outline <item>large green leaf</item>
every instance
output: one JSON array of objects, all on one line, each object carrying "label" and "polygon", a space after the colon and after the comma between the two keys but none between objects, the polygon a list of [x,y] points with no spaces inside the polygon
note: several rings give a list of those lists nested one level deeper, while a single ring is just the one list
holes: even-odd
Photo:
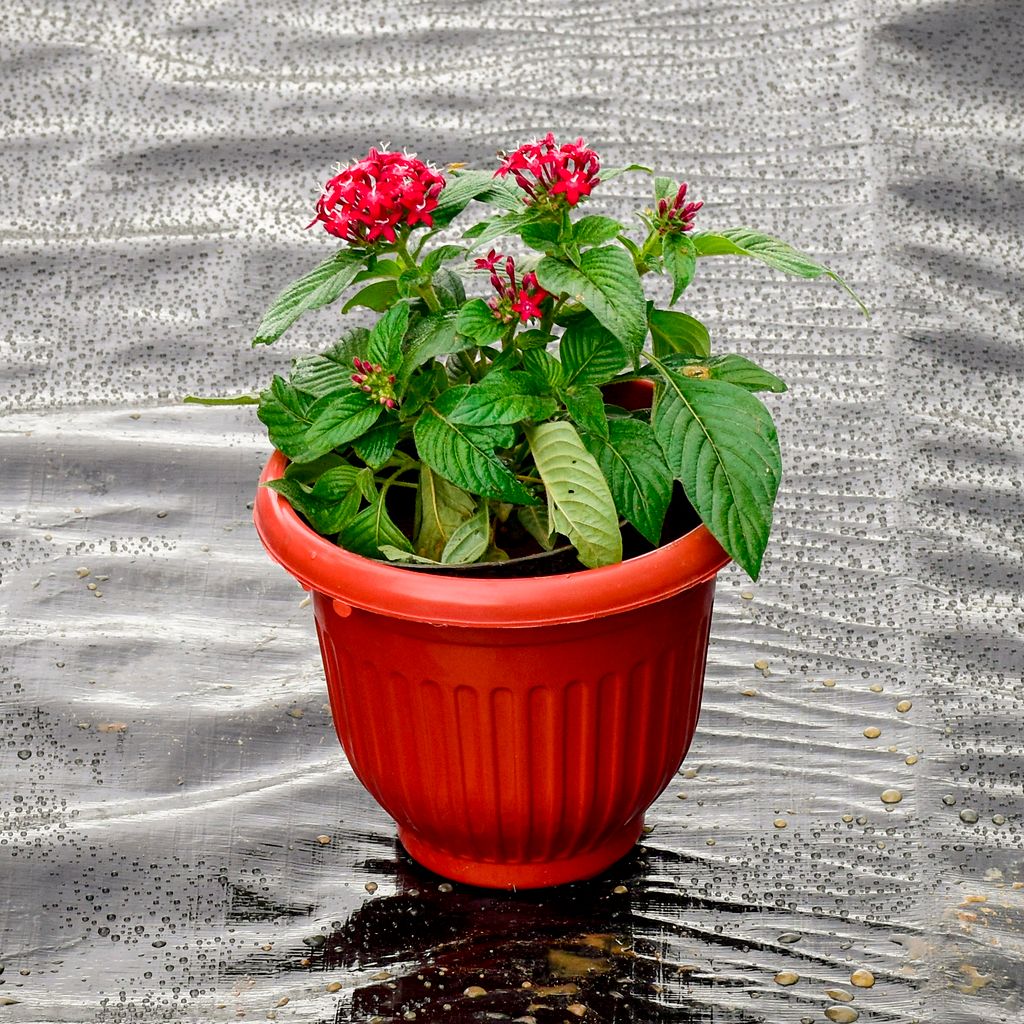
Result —
[{"label": "large green leaf", "polygon": [[470,518],[459,525],[453,532],[441,555],[441,561],[445,564],[468,564],[479,560],[487,550],[490,544],[490,522],[487,501],[481,501],[479,510]]},{"label": "large green leaf", "polygon": [[437,205],[432,212],[432,219],[435,228],[446,226],[474,199],[480,199],[506,209],[517,209],[522,207],[522,194],[519,189],[493,176],[493,172],[480,170],[463,170],[446,172],[446,184],[439,196]]},{"label": "large green leaf", "polygon": [[696,268],[697,256],[695,245],[689,236],[681,233],[669,233],[663,238],[662,249],[664,265],[673,282],[670,304],[674,304],[692,280]]},{"label": "large green leaf", "polygon": [[548,291],[557,295],[566,294],[581,301],[608,330],[622,342],[631,358],[636,359],[641,351],[647,332],[646,304],[639,276],[632,258],[619,246],[611,245],[590,249],[581,256],[579,268],[548,255],[541,260],[536,271],[539,283]]},{"label": "large green leaf", "polygon": [[358,456],[371,468],[376,469],[385,464],[393,453],[400,437],[400,425],[397,419],[390,418],[378,423],[351,443]]},{"label": "large green leaf", "polygon": [[596,385],[585,384],[573,387],[563,392],[560,396],[571,419],[582,431],[607,436],[608,426],[602,393]]},{"label": "large green leaf", "polygon": [[351,388],[345,392],[320,398],[309,410],[310,424],[302,440],[301,449],[291,456],[297,462],[311,461],[335,448],[344,446],[369,430],[378,419],[384,408],[379,404],[368,400],[368,396],[360,390]]},{"label": "large green leaf", "polygon": [[440,312],[432,313],[416,321],[409,331],[407,341],[407,352],[398,376],[401,387],[417,367],[433,358],[462,351],[477,346],[477,342],[472,338],[459,334],[456,326],[459,313],[457,310],[447,310]]},{"label": "large green leaf", "polygon": [[366,358],[369,334],[365,328],[352,328],[333,346],[319,354],[296,359],[289,377],[289,383],[299,390],[318,398],[349,385],[354,371],[353,358]]},{"label": "large green leaf", "polygon": [[529,373],[521,371],[493,369],[482,381],[466,388],[460,401],[451,411],[449,418],[452,423],[483,427],[518,423],[524,420],[545,420],[557,410],[557,401],[550,396],[549,388],[539,382]]},{"label": "large green leaf", "polygon": [[710,337],[706,326],[698,320],[687,314],[676,311],[655,309],[652,303],[648,303],[648,318],[655,355],[660,356],[676,353],[697,357],[707,357],[710,353]]},{"label": "large green leaf", "polygon": [[283,495],[296,511],[302,514],[316,531],[326,536],[334,535],[344,528],[357,513],[361,496],[357,488],[351,486],[344,488],[338,487],[326,496],[314,489],[312,493],[295,480],[283,478],[270,481],[265,485]]},{"label": "large green leaf", "polygon": [[480,346],[500,339],[508,328],[496,318],[492,309],[482,298],[474,298],[460,308],[456,323],[456,330],[460,334],[473,339]]},{"label": "large green leaf", "polygon": [[340,251],[306,275],[293,283],[277,297],[259,324],[252,345],[274,343],[305,311],[322,307],[334,302],[358,274],[363,264],[362,256],[346,249]]},{"label": "large green leaf", "polygon": [[493,216],[474,225],[463,233],[463,237],[469,239],[473,242],[473,249],[477,249],[489,242],[499,237],[517,234],[522,227],[533,222],[536,218],[528,212],[512,212]]},{"label": "large green leaf", "polygon": [[723,380],[752,392],[765,391],[780,393],[787,391],[787,385],[778,377],[742,356],[734,354],[723,355],[704,359],[697,359],[680,355],[671,355],[661,360],[664,364],[677,370],[684,376],[693,378]]},{"label": "large green leaf", "polygon": [[274,447],[293,459],[305,450],[305,438],[312,423],[310,411],[315,403],[313,398],[299,391],[279,376],[274,376],[270,387],[261,394],[257,415],[267,428],[269,438]]},{"label": "large green leaf", "polygon": [[415,552],[421,556],[440,561],[442,553],[457,528],[474,515],[476,503],[471,495],[434,472],[426,465],[421,465],[417,494],[415,540]]},{"label": "large green leaf", "polygon": [[377,496],[370,505],[352,519],[341,532],[337,542],[340,547],[355,553],[374,558],[381,557],[381,546],[387,546],[409,552],[413,551],[410,542],[390,518],[383,497]]},{"label": "large green leaf", "polygon": [[614,500],[600,468],[572,426],[565,422],[550,422],[526,428],[526,433],[538,472],[544,483],[549,500],[559,514],[559,529],[563,528],[576,549],[581,562],[590,568],[622,561],[622,542]]},{"label": "large green leaf", "polygon": [[620,222],[612,218],[599,215],[586,215],[572,225],[572,237],[575,244],[581,246],[588,246],[601,245],[615,239],[624,228]]},{"label": "large green leaf", "polygon": [[614,335],[589,314],[575,319],[567,326],[559,344],[559,354],[564,371],[566,386],[605,383],[626,366],[628,357],[622,345]]},{"label": "large green leaf", "polygon": [[673,476],[680,480],[692,505],[729,555],[755,580],[758,576],[771,528],[774,502],[781,476],[781,457],[775,428],[768,410],[748,391],[727,381],[691,379],[667,367],[662,367],[663,385],[657,393],[651,422]]},{"label": "large green leaf", "polygon": [[608,482],[618,513],[624,517],[653,545],[658,545],[673,486],[673,480],[665,461],[665,457],[650,425],[635,419],[613,419],[608,424],[606,437],[590,434],[583,436],[584,443],[596,460]]},{"label": "large green leaf", "polygon": [[541,505],[519,507],[516,511],[517,518],[523,527],[540,545],[545,550],[552,550],[554,543],[554,532],[545,506]]},{"label": "large green leaf", "polygon": [[749,256],[785,273],[807,279],[813,279],[824,275],[839,283],[856,301],[864,314],[868,316],[868,310],[861,300],[838,274],[786,243],[745,227],[739,227],[724,230],[718,233],[700,232],[690,236],[699,256],[732,255]]},{"label": "large green leaf", "polygon": [[534,378],[538,384],[550,391],[556,391],[566,385],[566,374],[559,360],[544,349],[540,347],[526,350],[522,355],[522,363],[524,370]]},{"label": "large green leaf", "polygon": [[440,395],[433,404],[425,407],[414,427],[414,438],[419,456],[430,468],[450,482],[471,493],[515,504],[534,504],[534,498],[494,453],[496,448],[506,447],[514,441],[515,433],[512,427],[483,428],[454,423],[449,416],[468,390],[466,386],[452,388]]},{"label": "large green leaf", "polygon": [[353,295],[342,307],[342,313],[347,313],[354,308],[363,307],[381,312],[389,308],[398,298],[398,289],[397,282],[393,279],[389,278],[368,284]]},{"label": "large green leaf", "polygon": [[381,365],[388,372],[395,372],[400,366],[402,341],[407,330],[409,318],[409,307],[403,302],[390,308],[376,323],[370,332],[368,344],[368,361]]}]

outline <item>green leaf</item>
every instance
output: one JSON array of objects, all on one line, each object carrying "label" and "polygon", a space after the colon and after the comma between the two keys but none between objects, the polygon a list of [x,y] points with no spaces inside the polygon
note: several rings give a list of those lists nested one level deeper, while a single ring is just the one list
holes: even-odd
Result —
[{"label": "green leaf", "polygon": [[524,243],[532,248],[545,253],[553,253],[560,250],[560,228],[558,224],[548,221],[540,221],[533,223],[525,223],[519,228],[518,232]]},{"label": "green leaf", "polygon": [[443,564],[468,564],[479,560],[488,549],[490,542],[490,525],[487,501],[482,501],[476,514],[456,527],[442,553],[441,560]]},{"label": "green leaf", "polygon": [[515,511],[521,525],[538,543],[544,550],[549,551],[554,547],[554,532],[545,507],[541,505],[520,507]]},{"label": "green leaf", "polygon": [[692,280],[696,268],[697,256],[695,245],[688,235],[680,233],[669,233],[663,237],[663,255],[664,265],[673,281],[673,286],[670,304],[674,304]]},{"label": "green leaf", "polygon": [[443,307],[448,308],[455,308],[461,306],[466,300],[465,290],[461,277],[447,267],[441,267],[432,275],[432,281],[435,292],[440,300]]},{"label": "green leaf", "polygon": [[603,398],[600,389],[594,385],[579,385],[564,392],[561,397],[572,420],[582,431],[604,436],[608,435],[608,423],[605,415]]},{"label": "green leaf", "polygon": [[451,422],[483,427],[518,423],[524,420],[545,420],[557,410],[557,401],[550,396],[548,388],[524,371],[492,369],[483,380],[466,388],[461,400],[453,409],[449,418]]},{"label": "green leaf", "polygon": [[517,188],[511,187],[500,179],[495,179],[492,171],[474,170],[446,172],[446,184],[439,196],[437,205],[431,214],[434,228],[447,226],[473,199],[481,199],[508,210],[522,207],[522,193]]},{"label": "green leaf", "polygon": [[386,279],[369,284],[354,294],[345,304],[342,308],[342,313],[347,313],[352,309],[358,307],[365,307],[381,313],[388,308],[398,299],[398,285],[394,279]]},{"label": "green leaf", "polygon": [[459,526],[474,515],[476,503],[471,495],[434,472],[426,465],[421,465],[417,495],[415,537],[415,549],[418,554],[438,561],[452,535]]},{"label": "green leaf", "polygon": [[707,357],[710,353],[710,335],[705,325],[691,316],[677,311],[655,309],[652,303],[648,303],[648,318],[655,355],[660,356],[675,352],[696,357]]},{"label": "green leaf", "polygon": [[544,483],[549,500],[563,519],[566,534],[576,548],[580,561],[589,568],[622,561],[622,541],[613,497],[598,464],[587,450],[574,428],[566,422],[550,422],[526,428],[526,435],[540,476]]},{"label": "green leaf", "polygon": [[388,561],[407,562],[418,564],[440,565],[441,563],[437,560],[421,556],[388,544],[382,544],[378,546],[380,552]]},{"label": "green leaf", "polygon": [[785,273],[807,279],[813,279],[825,275],[840,284],[856,301],[865,315],[869,315],[867,308],[846,282],[828,267],[818,263],[786,243],[745,227],[724,230],[718,233],[700,232],[691,236],[698,256],[732,255],[749,256]]},{"label": "green leaf", "polygon": [[475,298],[466,303],[459,311],[456,323],[456,329],[458,333],[472,339],[479,345],[484,345],[501,338],[507,329],[506,325],[497,320],[491,307],[481,298]]},{"label": "green leaf", "polygon": [[338,498],[326,499],[310,493],[298,481],[282,478],[267,482],[266,486],[282,495],[296,511],[303,515],[315,531],[325,536],[330,536],[339,532],[356,514],[361,500],[358,491],[350,489]]},{"label": "green leaf", "polygon": [[293,283],[277,297],[259,324],[252,345],[274,343],[305,311],[322,307],[334,302],[353,280],[363,265],[363,256],[347,249],[339,252],[306,275]]},{"label": "green leaf", "polygon": [[473,242],[473,250],[499,237],[517,234],[523,226],[530,223],[534,220],[534,216],[525,212],[513,212],[491,217],[473,226],[464,233],[463,237],[469,239]]},{"label": "green leaf", "polygon": [[612,333],[595,320],[592,315],[573,320],[566,328],[560,342],[559,351],[567,385],[604,384],[627,365],[628,358],[623,346]]},{"label": "green leaf", "polygon": [[680,480],[690,502],[729,555],[755,580],[758,575],[771,527],[774,502],[781,476],[781,457],[775,428],[768,410],[749,391],[725,381],[691,379],[666,367],[661,368],[665,384],[657,391],[651,423],[673,476]]},{"label": "green leaf", "polygon": [[620,246],[604,246],[587,250],[581,257],[579,268],[549,256],[543,258],[537,268],[538,282],[549,292],[577,297],[612,334],[621,341],[632,358],[638,357],[647,333],[646,304],[640,280],[634,262]]},{"label": "green leaf", "polygon": [[318,398],[351,385],[351,377],[354,371],[353,358],[365,358],[367,354],[369,332],[362,327],[352,329],[334,345],[320,354],[295,359],[288,382],[299,390]]},{"label": "green leaf", "polygon": [[524,371],[530,375],[547,392],[560,390],[567,385],[566,374],[561,362],[543,348],[529,349],[523,353],[522,360]]},{"label": "green leaf", "polygon": [[231,406],[258,405],[260,400],[259,396],[245,394],[231,397],[206,397],[189,395],[182,400],[186,404],[196,404],[206,406]]},{"label": "green leaf", "polygon": [[432,313],[416,321],[408,334],[407,352],[398,376],[399,389],[404,388],[404,383],[416,368],[433,358],[475,347],[478,343],[472,338],[457,332],[458,311],[446,310],[441,312]]},{"label": "green leaf", "polygon": [[664,364],[678,370],[682,375],[690,378],[723,380],[753,392],[765,391],[780,393],[787,391],[787,385],[780,378],[765,370],[746,358],[735,354],[727,354],[706,359],[695,359],[679,355],[669,356],[662,360]]},{"label": "green leaf", "polygon": [[555,340],[554,336],[547,332],[536,328],[520,331],[515,338],[516,347],[524,352],[533,349],[544,349]]},{"label": "green leaf", "polygon": [[360,437],[352,441],[352,446],[357,455],[371,468],[378,469],[392,456],[400,435],[400,424],[396,419],[391,418],[377,424]]},{"label": "green leaf", "polygon": [[572,225],[572,236],[574,243],[580,246],[588,246],[601,245],[615,239],[624,228],[620,222],[608,217],[597,215],[586,215]]},{"label": "green leaf", "polygon": [[302,440],[300,449],[291,456],[297,463],[310,461],[336,448],[344,446],[369,430],[380,416],[383,407],[376,403],[368,401],[368,396],[363,391],[351,389],[344,392],[319,399],[309,410],[308,415],[311,422]]},{"label": "green leaf", "polygon": [[369,280],[376,280],[382,278],[396,278],[400,276],[402,268],[396,261],[392,260],[369,257],[366,269],[360,271],[353,280],[353,284]]},{"label": "green leaf", "polygon": [[654,546],[659,544],[665,516],[672,495],[673,479],[653,430],[649,424],[635,419],[616,419],[608,423],[605,437],[586,435],[582,439],[600,467],[609,485],[618,513],[626,519]]},{"label": "green leaf", "polygon": [[467,251],[465,247],[452,245],[443,245],[429,252],[421,264],[422,270],[427,277],[432,276],[440,268],[443,263],[456,259]]},{"label": "green leaf", "polygon": [[312,488],[312,496],[323,501],[338,501],[343,499],[353,490],[359,491],[362,470],[354,466],[344,464],[331,467],[321,473]]},{"label": "green leaf", "polygon": [[261,394],[257,415],[267,428],[269,438],[274,447],[293,459],[304,451],[306,435],[312,423],[309,413],[314,403],[314,399],[296,389],[279,376],[274,376],[270,388]]},{"label": "green leaf", "polygon": [[419,456],[430,468],[450,482],[471,493],[515,504],[533,504],[535,499],[494,453],[495,449],[506,447],[514,441],[514,429],[482,428],[451,422],[450,415],[469,387],[454,387],[445,392],[422,412],[414,427],[414,438]]},{"label": "green leaf", "polygon": [[370,332],[368,346],[368,358],[370,362],[381,365],[385,371],[393,372],[400,367],[402,342],[408,326],[409,316],[409,307],[403,302],[391,307],[376,323]]},{"label": "green leaf", "polygon": [[389,517],[383,497],[377,496],[373,502],[361,512],[342,530],[338,540],[338,545],[346,550],[368,557],[375,558],[380,557],[382,545],[411,552],[412,548],[409,541]]},{"label": "green leaf", "polygon": [[660,176],[654,178],[654,197],[655,207],[661,199],[671,200],[674,199],[678,190],[676,183],[671,178]]},{"label": "green leaf", "polygon": [[633,172],[642,172],[648,174],[653,174],[653,169],[641,164],[633,163],[623,167],[605,167],[600,170],[600,180],[605,181],[610,180],[624,173]]},{"label": "green leaf", "polygon": [[285,478],[293,480],[312,486],[317,480],[321,476],[329,470],[348,465],[337,453],[330,452],[311,462],[305,463],[289,462],[284,471]]}]

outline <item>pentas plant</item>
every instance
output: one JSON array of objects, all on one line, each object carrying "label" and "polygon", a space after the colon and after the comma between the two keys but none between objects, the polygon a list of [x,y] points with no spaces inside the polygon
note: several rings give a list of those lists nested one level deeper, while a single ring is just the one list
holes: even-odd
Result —
[{"label": "pentas plant", "polygon": [[[290,461],[283,478],[269,483],[318,531],[348,550],[376,559],[447,565],[499,561],[524,550],[517,537],[531,539],[535,550],[551,548],[564,536],[588,568],[622,560],[622,522],[658,546],[676,483],[723,548],[755,579],[760,571],[781,474],[780,448],[770,414],[755,394],[786,390],[781,379],[738,354],[712,355],[708,329],[690,314],[674,308],[705,257],[746,256],[803,279],[836,274],[780,241],[747,228],[697,231],[703,203],[688,199],[687,186],[638,166],[608,169],[582,139],[560,145],[551,133],[500,158],[496,170],[472,170],[452,164],[443,175],[412,155],[374,149],[325,183],[313,222],[344,242],[339,250],[281,294],[260,323],[253,344],[272,344],[305,312],[341,302],[341,314],[368,309],[379,315],[372,327],[353,326],[320,355],[299,358],[260,395],[199,402],[255,402],[271,441]],[[613,217],[578,212],[596,187],[626,170],[652,175],[652,199],[638,214],[639,232]],[[652,406],[631,412],[609,401],[610,385],[638,379],[653,381]],[[668,278],[670,298],[663,306],[645,294],[644,279]],[[468,211],[481,211],[459,236],[452,224]],[[433,244],[442,230],[457,243]],[[504,252],[513,238],[518,255]]]}]

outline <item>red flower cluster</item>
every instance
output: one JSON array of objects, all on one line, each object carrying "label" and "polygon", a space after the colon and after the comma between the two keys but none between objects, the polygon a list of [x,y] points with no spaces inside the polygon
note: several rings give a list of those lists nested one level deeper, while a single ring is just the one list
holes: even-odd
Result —
[{"label": "red flower cluster", "polygon": [[[540,305],[549,295],[538,283],[536,274],[532,272],[524,274],[517,286],[514,260],[491,249],[486,258],[479,258],[474,262],[477,268],[490,271],[490,280],[498,294],[488,302],[496,319],[511,325],[517,318],[522,323],[542,317]],[[499,270],[497,265],[504,259],[504,266]]]},{"label": "red flower cluster", "polygon": [[381,365],[373,364],[366,360],[355,357],[352,362],[358,372],[351,375],[351,379],[362,391],[366,392],[370,401],[377,402],[389,409],[395,409],[398,403],[394,395],[395,374],[385,373]]},{"label": "red flower cluster", "polygon": [[432,226],[431,212],[437,205],[437,197],[445,185],[445,179],[419,160],[401,153],[371,149],[365,157],[343,169],[327,182],[316,205],[317,215],[309,226],[321,221],[329,233],[358,245],[370,245],[382,239],[394,243],[397,229],[418,225]]},{"label": "red flower cluster", "polygon": [[575,206],[582,197],[588,196],[601,179],[597,178],[600,162],[596,152],[586,147],[583,138],[558,146],[551,131],[544,138],[522,146],[504,159],[495,176],[505,176],[511,173],[519,185],[531,198],[527,201],[534,204],[548,197],[564,195],[568,206]]},{"label": "red flower cluster", "polygon": [[694,216],[704,205],[703,201],[686,203],[687,184],[683,182],[680,187],[674,199],[671,203],[664,198],[659,201],[655,217],[655,224],[660,234],[671,232],[685,232],[691,230],[694,225]]}]

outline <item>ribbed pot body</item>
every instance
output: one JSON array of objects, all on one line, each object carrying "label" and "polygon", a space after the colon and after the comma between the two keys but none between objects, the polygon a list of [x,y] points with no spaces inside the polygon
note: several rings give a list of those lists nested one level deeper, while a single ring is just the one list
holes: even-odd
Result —
[{"label": "ribbed pot body", "polygon": [[694,735],[699,712],[714,591],[714,577],[643,607],[580,621],[516,628],[444,625],[413,621],[350,606],[314,592],[316,620],[336,730],[357,777],[398,824],[401,841],[417,860],[442,875],[475,885],[503,888],[544,887],[595,875],[626,853],[641,833],[644,813],[677,772]]}]

